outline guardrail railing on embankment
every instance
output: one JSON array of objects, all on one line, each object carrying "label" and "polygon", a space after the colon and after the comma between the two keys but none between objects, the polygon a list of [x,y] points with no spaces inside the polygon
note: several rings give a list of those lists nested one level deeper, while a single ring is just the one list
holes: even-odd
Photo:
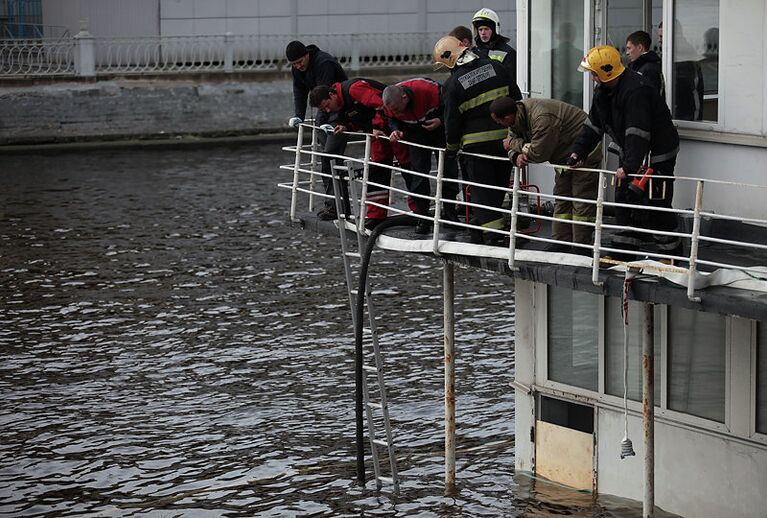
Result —
[{"label": "guardrail railing on embankment", "polygon": [[[361,177],[350,180],[359,185],[359,214],[365,214],[366,206],[377,206],[396,214],[410,214],[413,218],[431,219],[433,230],[431,252],[439,256],[451,241],[439,231],[447,226],[494,233],[508,239],[505,256],[512,271],[521,256],[543,263],[559,260],[561,256],[519,247],[521,239],[543,243],[561,243],[549,237],[527,233],[516,228],[519,217],[531,217],[550,222],[555,221],[555,217],[521,211],[521,200],[536,195],[542,200],[581,202],[596,205],[595,222],[571,221],[575,225],[593,227],[593,242],[589,244],[572,244],[582,251],[587,250],[589,257],[578,257],[579,261],[588,261],[592,271],[592,281],[598,285],[600,264],[605,265],[605,255],[624,254],[657,262],[641,266],[646,272],[661,271],[672,275],[687,286],[687,297],[696,302],[695,290],[707,285],[704,277],[714,268],[743,272],[747,278],[767,282],[766,255],[767,247],[755,235],[753,241],[726,239],[706,234],[714,221],[728,221],[767,227],[767,219],[744,218],[734,214],[725,215],[706,210],[704,192],[707,184],[722,188],[767,190],[767,186],[681,176],[673,176],[675,182],[692,182],[695,186],[695,206],[691,209],[677,209],[618,203],[606,199],[608,184],[614,181],[615,172],[601,169],[579,169],[599,176],[597,199],[586,199],[560,196],[545,192],[532,192],[522,184],[523,170],[514,166],[511,185],[504,189],[469,181],[461,178],[453,179],[444,177],[445,150],[402,141],[406,145],[427,148],[438,154],[437,170],[428,175],[395,166],[374,164],[394,172],[428,177],[436,186],[435,196],[425,196],[411,193],[392,184],[384,185],[371,181],[369,175],[372,163],[368,152],[373,138],[386,138],[363,133],[348,133],[359,140],[348,143],[354,147],[365,147],[363,152],[346,155],[329,155],[320,151],[318,145],[318,128],[304,123],[299,129],[296,145],[282,148],[295,154],[294,163],[280,168],[292,172],[292,181],[278,184],[292,191],[290,218],[296,222],[300,204],[304,201],[307,210],[313,209],[315,199],[328,198],[318,180],[323,176],[318,159],[325,157],[344,161],[361,169]],[[605,213],[619,206],[625,208],[674,213],[678,219],[691,219],[690,231],[677,230],[669,231],[615,225]],[[618,230],[635,232],[640,235],[661,235],[688,241],[689,255],[674,255],[650,249],[623,248],[602,243],[606,234]],[[441,207],[445,202],[454,203],[460,207],[493,210],[509,219],[506,229],[494,229],[474,225],[469,221],[447,221],[441,217]],[[511,202],[502,208],[491,207],[473,202],[469,199],[447,200],[442,197],[442,186],[447,182],[456,182],[464,193],[464,187],[485,187],[503,190]],[[434,207],[434,216],[413,214],[394,198],[400,195],[428,199]],[[701,248],[708,245],[723,245],[744,252],[728,255],[738,258],[738,264],[731,260],[703,259],[700,255]],[[365,198],[369,187],[389,190],[389,202],[385,204]],[[471,256],[487,254],[487,245],[465,245],[472,247]],[[465,154],[508,163],[506,157]],[[356,223],[357,232],[365,232],[364,222],[361,217]],[[737,196],[733,193],[733,210],[737,209]],[[673,177],[653,175],[656,180]],[[627,263],[608,259],[607,263]],[[306,138],[311,131],[311,140]],[[544,164],[550,167],[563,167]]]},{"label": "guardrail railing on embankment", "polygon": [[307,44],[313,43],[337,57],[343,66],[351,71],[386,68],[431,65],[431,49],[440,34],[394,33],[390,34],[290,35],[240,35],[228,34],[205,36],[173,36],[118,38],[96,38],[84,30],[72,37],[28,39],[0,39],[0,77],[71,76],[87,77],[118,74],[168,74],[206,72],[249,72],[288,71],[289,67],[284,54],[287,43],[296,38]]}]

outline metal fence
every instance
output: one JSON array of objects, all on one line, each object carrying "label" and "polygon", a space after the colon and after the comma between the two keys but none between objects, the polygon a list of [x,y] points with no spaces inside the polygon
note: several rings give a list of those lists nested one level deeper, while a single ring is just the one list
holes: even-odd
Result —
[{"label": "metal fence", "polygon": [[233,35],[123,38],[96,38],[84,31],[73,37],[0,40],[0,77],[61,75],[166,74],[193,72],[252,72],[289,70],[284,53],[287,42],[297,38],[307,44],[313,43],[337,57],[343,66],[352,71],[385,67],[422,66],[431,64],[431,51],[440,34],[369,34],[279,36],[267,35]]},{"label": "metal fence", "polygon": [[[673,177],[676,182],[692,183],[696,188],[695,206],[691,209],[675,209],[611,202],[605,196],[609,183],[614,180],[615,171],[592,169],[579,169],[599,176],[599,191],[596,199],[581,199],[540,192],[522,184],[522,170],[515,167],[511,185],[507,188],[485,185],[462,179],[444,178],[445,149],[430,148],[439,155],[438,169],[427,176],[437,187],[435,195],[430,197],[410,193],[393,185],[382,185],[369,180],[370,157],[359,153],[345,156],[329,155],[317,150],[317,128],[305,123],[299,129],[297,145],[283,148],[294,154],[295,162],[280,168],[292,172],[293,180],[279,185],[292,191],[290,218],[296,222],[300,203],[307,201],[306,209],[311,210],[316,199],[327,198],[320,181],[319,157],[326,156],[344,161],[359,172],[355,182],[360,193],[357,214],[364,214],[365,206],[378,206],[393,214],[409,213],[413,218],[431,219],[434,231],[432,239],[409,241],[401,250],[439,254],[450,253],[491,257],[507,260],[510,268],[515,270],[515,260],[572,265],[592,268],[592,282],[600,284],[599,269],[607,264],[626,265],[626,260],[606,259],[605,255],[628,255],[644,259],[631,263],[648,274],[659,276],[686,287],[689,300],[698,301],[695,290],[714,285],[736,286],[767,292],[767,219],[744,218],[737,214],[739,193],[745,190],[760,190],[767,195],[767,186],[680,176]],[[525,247],[527,243],[560,243],[541,233],[518,230],[518,218],[533,218],[539,221],[555,222],[554,217],[522,210],[523,202],[531,197],[538,198],[538,207],[546,200],[589,203],[596,206],[596,222],[576,221],[571,223],[593,227],[593,240],[591,244],[572,244],[576,253],[550,253]],[[606,216],[606,211],[619,206],[624,208],[673,213],[688,224],[669,232],[644,228],[615,225]],[[610,243],[607,235],[619,231],[630,231],[640,235],[659,235],[683,239],[689,252],[660,253],[657,249],[626,249]],[[508,207],[489,207],[467,200],[445,200],[440,196],[444,182],[456,182],[461,188],[482,187],[506,191],[509,201]],[[464,209],[478,208],[494,211],[507,219],[506,229],[492,229],[471,224],[469,220],[458,222],[442,220],[440,208],[446,201]],[[474,245],[452,240],[439,233],[445,226],[492,233],[506,240],[507,244],[499,246]],[[733,213],[728,215],[715,213],[705,207],[704,191],[706,185],[729,192],[725,194],[732,201]],[[716,223],[728,221],[737,224],[752,225],[741,240],[716,238],[710,231]],[[428,199],[434,206],[434,216],[415,215],[396,199],[401,195]],[[389,190],[388,203],[365,198],[369,186]],[[354,221],[352,217],[345,220],[350,230],[365,231],[362,217]],[[361,138],[358,149],[369,149],[372,135],[351,133]],[[425,176],[412,170],[378,164],[394,172]],[[724,249],[728,252],[700,255],[704,247]],[[466,154],[509,163],[507,157]],[[407,145],[422,147],[426,146],[399,141]],[[656,179],[673,178],[654,175]],[[302,193],[309,195],[302,201]]]}]

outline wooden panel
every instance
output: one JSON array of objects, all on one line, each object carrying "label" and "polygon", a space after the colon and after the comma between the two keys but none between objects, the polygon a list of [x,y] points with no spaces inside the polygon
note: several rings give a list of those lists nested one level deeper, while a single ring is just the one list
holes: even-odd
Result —
[{"label": "wooden panel", "polygon": [[556,482],[581,490],[593,490],[593,435],[537,420],[535,437],[536,447],[536,474]]}]

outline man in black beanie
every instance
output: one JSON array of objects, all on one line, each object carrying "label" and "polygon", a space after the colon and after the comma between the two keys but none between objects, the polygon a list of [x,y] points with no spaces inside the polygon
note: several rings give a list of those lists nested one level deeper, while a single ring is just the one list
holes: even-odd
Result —
[{"label": "man in black beanie", "polygon": [[[287,121],[289,126],[296,128],[302,123],[305,118],[307,107],[307,98],[310,91],[318,85],[329,85],[347,80],[347,76],[341,66],[335,58],[312,44],[305,46],[301,41],[291,41],[286,48],[286,56],[292,67],[295,115]],[[326,220],[336,219],[337,215],[333,197],[334,192],[331,177],[331,158],[321,157],[324,191],[332,198],[325,198],[324,206],[318,213],[319,219]],[[327,135],[325,131],[319,131],[318,135],[324,153],[340,155],[344,153],[348,137],[342,133]],[[332,122],[327,113],[319,111],[314,123],[315,126],[324,126]]]}]

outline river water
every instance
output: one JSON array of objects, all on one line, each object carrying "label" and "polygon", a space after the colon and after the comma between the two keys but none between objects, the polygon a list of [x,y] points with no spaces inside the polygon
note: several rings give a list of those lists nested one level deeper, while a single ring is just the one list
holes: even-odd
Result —
[{"label": "river water", "polygon": [[641,505],[617,499],[590,496],[514,473],[513,409],[514,331],[513,283],[508,278],[464,268],[456,270],[457,414],[457,496],[443,496],[443,404],[441,262],[427,256],[375,254],[372,285],[385,293],[377,298],[393,426],[402,480],[401,495],[354,484],[353,338],[337,239],[306,232],[287,223],[289,192],[275,186],[288,178],[277,166],[292,160],[276,143],[241,147],[192,150],[125,150],[0,157],[0,442],[0,513],[5,515],[150,516],[621,516],[641,514]]}]

